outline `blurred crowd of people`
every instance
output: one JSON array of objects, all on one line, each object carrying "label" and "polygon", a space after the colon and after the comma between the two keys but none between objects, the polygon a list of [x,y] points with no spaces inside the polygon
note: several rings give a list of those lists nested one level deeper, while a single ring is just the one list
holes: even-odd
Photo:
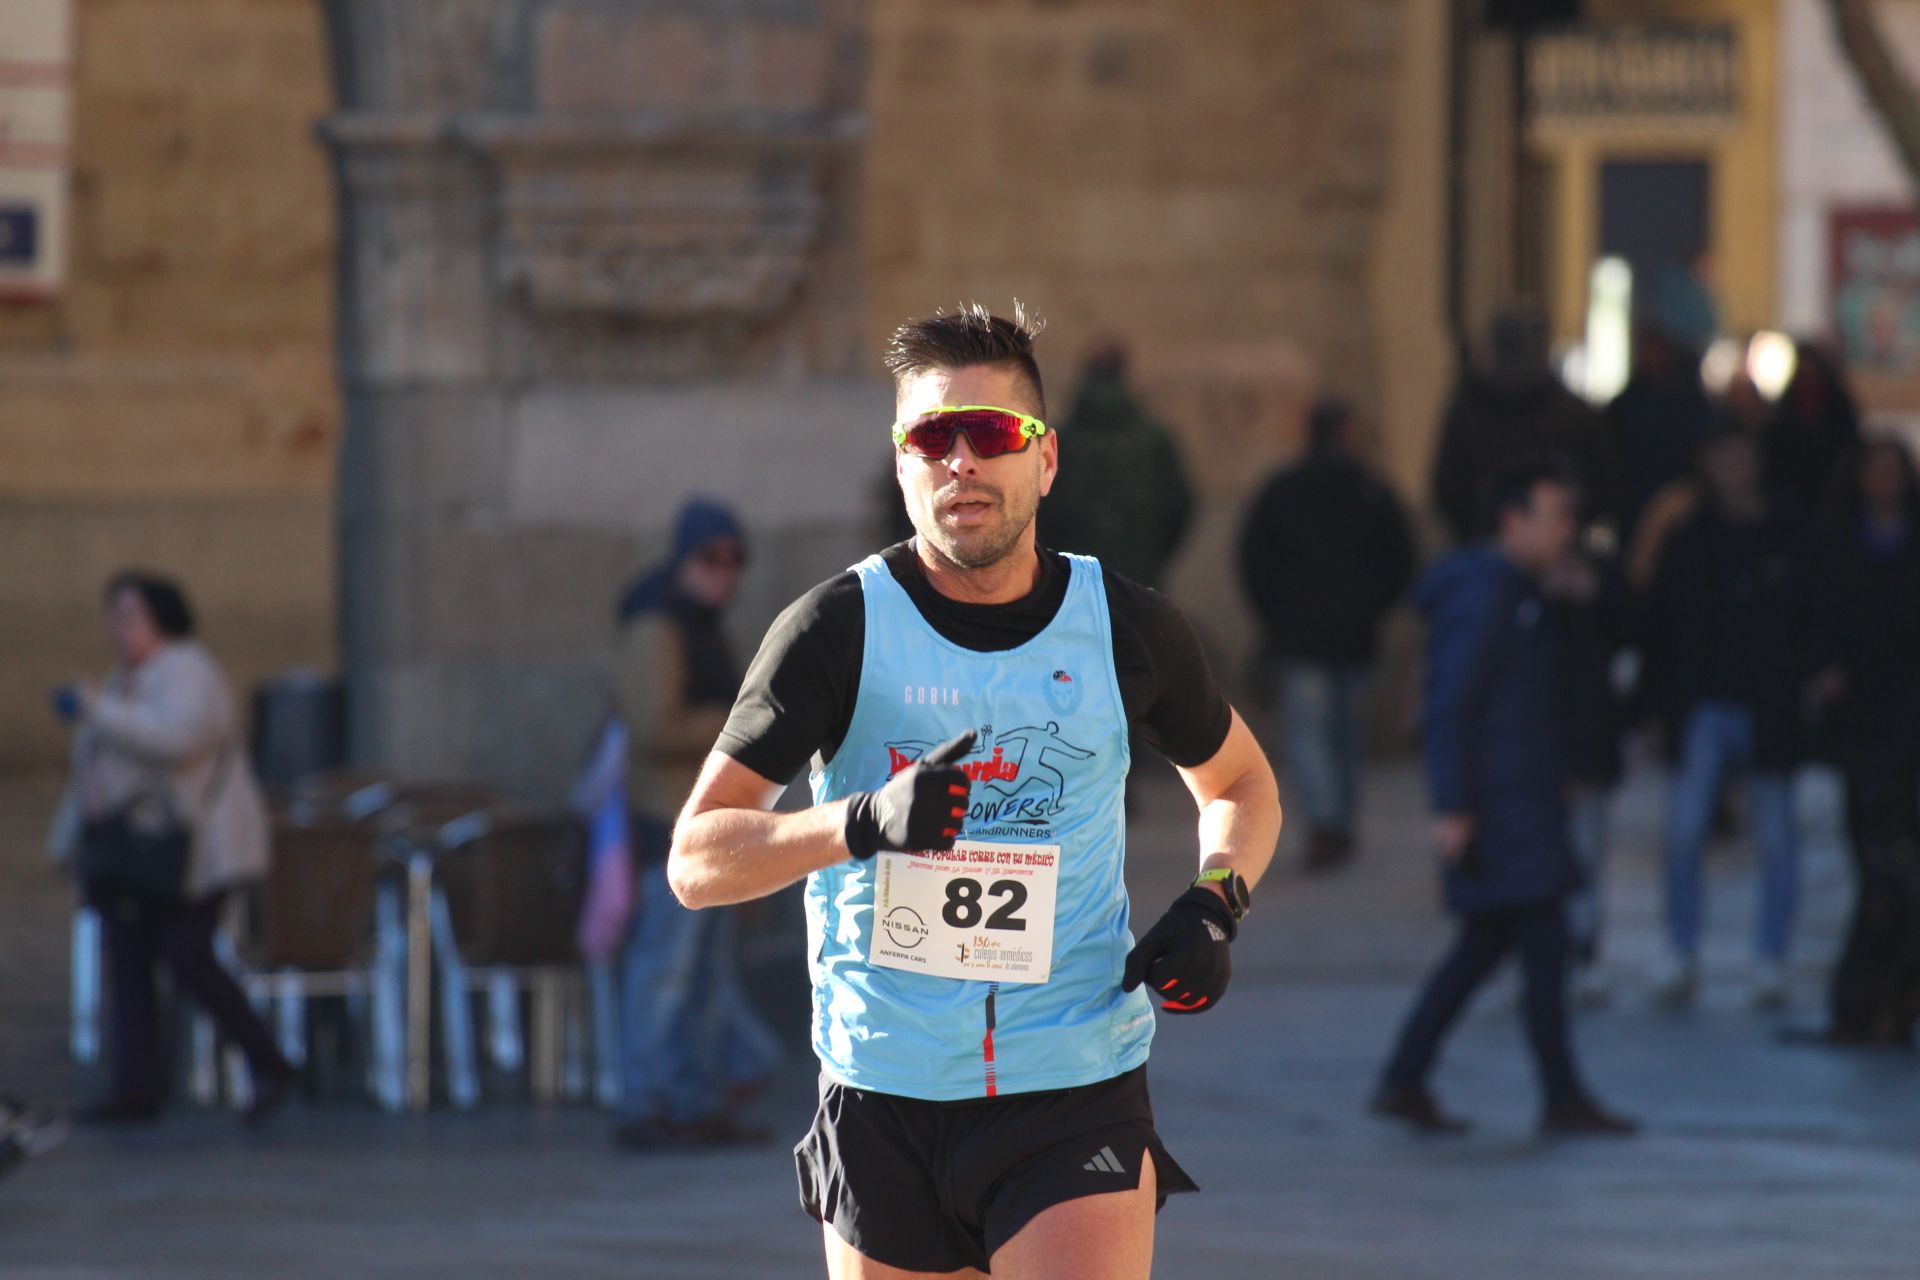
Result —
[{"label": "blurred crowd of people", "polygon": [[[1464,368],[1442,423],[1430,489],[1434,509],[1456,549],[1430,568],[1414,596],[1428,627],[1421,726],[1449,907],[1462,919],[1461,937],[1421,994],[1383,1076],[1375,1108],[1429,1130],[1459,1128],[1424,1089],[1439,1044],[1474,988],[1510,948],[1525,962],[1528,1024],[1547,1099],[1576,1128],[1624,1133],[1632,1125],[1593,1106],[1571,1065],[1559,995],[1569,963],[1585,996],[1604,997],[1599,906],[1611,801],[1637,730],[1670,774],[1663,847],[1666,949],[1653,989],[1670,1006],[1690,1003],[1701,985],[1706,847],[1717,830],[1750,831],[1761,892],[1752,934],[1751,1000],[1765,1010],[1786,1004],[1801,856],[1792,780],[1801,764],[1822,761],[1840,771],[1858,898],[1842,955],[1830,978],[1828,1040],[1908,1046],[1920,1009],[1920,487],[1910,449],[1896,436],[1865,430],[1837,360],[1816,344],[1798,343],[1791,378],[1771,402],[1742,371],[1714,395],[1701,376],[1712,311],[1684,288],[1665,288],[1637,316],[1630,378],[1602,410],[1567,390],[1550,362],[1544,318],[1525,307],[1499,313]],[[1241,537],[1242,577],[1278,674],[1293,813],[1310,823],[1304,865],[1322,871],[1348,857],[1360,758],[1355,731],[1378,628],[1412,573],[1406,513],[1366,464],[1344,408],[1329,401],[1311,414],[1307,454],[1259,491]],[[1562,493],[1569,504],[1562,531],[1551,517]]]},{"label": "blurred crowd of people", "polygon": [[[1452,549],[1429,567],[1412,596],[1427,628],[1420,720],[1447,903],[1462,931],[1416,1001],[1382,1076],[1375,1109],[1430,1131],[1462,1128],[1425,1089],[1438,1049],[1474,990],[1510,952],[1523,962],[1526,1018],[1551,1130],[1626,1134],[1635,1126],[1594,1102],[1574,1064],[1563,1008],[1569,984],[1588,1002],[1607,998],[1601,904],[1612,800],[1629,760],[1651,759],[1670,773],[1663,845],[1666,949],[1652,983],[1660,1001],[1683,1007],[1701,988],[1707,845],[1716,832],[1745,830],[1754,848],[1760,900],[1751,931],[1750,1000],[1764,1010],[1786,1005],[1801,861],[1793,775],[1818,760],[1840,771],[1857,889],[1855,915],[1829,985],[1827,1040],[1907,1046],[1920,1015],[1920,489],[1910,451],[1897,437],[1865,430],[1838,361],[1818,345],[1800,342],[1786,387],[1770,401],[1743,369],[1711,394],[1701,371],[1715,326],[1711,301],[1685,273],[1655,278],[1636,320],[1629,380],[1602,409],[1568,389],[1551,362],[1545,318],[1525,306],[1501,311],[1466,361],[1440,427],[1429,498]],[[1239,532],[1240,583],[1262,629],[1264,670],[1274,695],[1292,824],[1304,830],[1303,867],[1320,874],[1347,863],[1357,846],[1371,689],[1385,623],[1416,578],[1414,519],[1372,462],[1368,426],[1350,405],[1329,398],[1311,409],[1302,454],[1258,487]],[[1177,462],[1138,465],[1172,446],[1123,385],[1124,361],[1102,352],[1062,437],[1103,449],[1102,421],[1134,442],[1102,491],[1110,530],[1048,500],[1041,525],[1052,546],[1122,557],[1156,583],[1183,527],[1187,501]]]},{"label": "blurred crowd of people", "polygon": [[[1704,852],[1712,834],[1730,823],[1729,782],[1737,777],[1757,860],[1761,898],[1753,930],[1752,999],[1765,1008],[1785,1002],[1800,858],[1792,779],[1798,766],[1818,759],[1838,767],[1846,785],[1849,841],[1859,870],[1860,910],[1847,944],[1849,956],[1878,955],[1883,972],[1870,978],[1865,961],[1842,963],[1833,980],[1831,1033],[1839,1039],[1905,1043],[1920,1007],[1920,973],[1874,935],[1920,927],[1920,899],[1899,883],[1920,839],[1920,729],[1913,713],[1920,674],[1920,495],[1909,450],[1896,437],[1865,432],[1837,361],[1817,344],[1797,344],[1792,378],[1770,404],[1742,371],[1715,397],[1702,382],[1703,332],[1683,307],[1650,308],[1639,317],[1628,384],[1602,411],[1591,410],[1553,377],[1538,316],[1517,310],[1496,318],[1482,359],[1465,374],[1446,417],[1434,477],[1434,500],[1459,540],[1485,536],[1487,525],[1471,523],[1486,487],[1525,465],[1554,465],[1580,494],[1582,532],[1563,564],[1541,576],[1546,593],[1574,641],[1570,696],[1562,727],[1572,744],[1575,831],[1589,882],[1598,883],[1606,795],[1620,778],[1623,734],[1643,725],[1672,774],[1663,845],[1668,952],[1655,986],[1663,1000],[1686,1003],[1700,985]],[[1585,960],[1596,954],[1595,933],[1579,943]]]}]

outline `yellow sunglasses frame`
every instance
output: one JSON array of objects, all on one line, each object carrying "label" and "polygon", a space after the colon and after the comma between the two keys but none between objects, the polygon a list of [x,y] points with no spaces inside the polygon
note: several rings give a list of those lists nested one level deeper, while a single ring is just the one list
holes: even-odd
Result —
[{"label": "yellow sunglasses frame", "polygon": [[[1046,434],[1049,428],[1041,419],[1000,406],[988,405],[942,405],[922,412],[913,419],[896,421],[892,428],[892,435],[896,448],[903,446],[911,424],[931,415],[975,411],[986,411],[1006,414],[1019,420],[1022,439],[1028,442]],[[1024,452],[1024,444],[1021,449],[1007,452]]]}]

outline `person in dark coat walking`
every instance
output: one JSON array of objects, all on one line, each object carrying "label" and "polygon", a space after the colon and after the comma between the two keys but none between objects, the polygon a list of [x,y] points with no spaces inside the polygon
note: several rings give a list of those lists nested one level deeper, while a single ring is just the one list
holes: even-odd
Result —
[{"label": "person in dark coat walking", "polygon": [[1492,543],[1454,553],[1435,565],[1417,589],[1416,602],[1430,622],[1423,727],[1436,852],[1441,861],[1446,905],[1461,921],[1454,945],[1430,978],[1403,1026],[1370,1107],[1425,1132],[1460,1132],[1467,1124],[1442,1112],[1426,1083],[1443,1042],[1475,991],[1510,952],[1518,952],[1524,971],[1526,1028],[1544,1094],[1541,1131],[1552,1134],[1627,1134],[1636,1126],[1595,1103],[1574,1064],[1565,1013],[1569,946],[1564,902],[1579,880],[1568,839],[1566,734],[1567,640],[1561,620],[1542,590],[1541,578],[1570,553],[1578,524],[1576,492],[1551,467],[1523,469],[1496,485],[1492,501],[1497,533]]},{"label": "person in dark coat walking", "polygon": [[1816,675],[1812,686],[1821,739],[1845,778],[1847,829],[1857,883],[1852,923],[1831,983],[1829,1036],[1833,1042],[1909,1046],[1920,1015],[1920,477],[1906,448],[1893,438],[1871,439],[1841,471],[1848,482],[1825,534],[1814,589]]},{"label": "person in dark coat walking", "polygon": [[1627,717],[1614,682],[1615,659],[1632,635],[1631,594],[1616,558],[1592,546],[1580,546],[1543,576],[1543,587],[1565,623],[1568,648],[1566,720],[1570,842],[1582,882],[1569,900],[1567,914],[1574,959],[1576,997],[1585,1004],[1600,1004],[1611,996],[1601,961],[1604,874],[1610,837],[1612,797],[1624,771],[1621,738]]},{"label": "person in dark coat walking", "polygon": [[1039,514],[1039,537],[1049,549],[1095,555],[1108,567],[1144,585],[1158,587],[1191,522],[1194,500],[1173,431],[1149,412],[1127,382],[1127,352],[1112,343],[1091,355],[1078,391],[1059,430],[1060,447],[1074,454],[1073,466],[1062,469]]},{"label": "person in dark coat walking", "polygon": [[1444,418],[1432,479],[1434,503],[1454,540],[1462,545],[1493,535],[1488,497],[1495,482],[1520,469],[1552,461],[1567,469],[1578,485],[1584,524],[1610,516],[1615,502],[1616,468],[1612,446],[1600,414],[1563,384],[1549,361],[1546,319],[1535,307],[1517,306],[1503,310],[1492,319],[1479,357],[1462,374]]},{"label": "person in dark coat walking", "polygon": [[1770,509],[1762,490],[1760,453],[1749,432],[1722,428],[1700,446],[1701,504],[1666,540],[1645,607],[1645,685],[1676,758],[1665,837],[1667,926],[1670,952],[1654,983],[1661,1000],[1674,1005],[1689,1002],[1696,991],[1703,912],[1703,859],[1722,785],[1731,771],[1745,771],[1751,823],[1759,853],[1761,901],[1754,942],[1753,1001],[1762,1008],[1777,1008],[1786,1000],[1786,961],[1797,895],[1797,842],[1790,777],[1804,750],[1804,697],[1807,690],[1800,540],[1793,526]]},{"label": "person in dark coat walking", "polygon": [[1805,524],[1817,522],[1828,504],[1842,464],[1860,445],[1859,412],[1837,358],[1811,342],[1796,343],[1794,372],[1763,429],[1765,486],[1772,504],[1784,518]]},{"label": "person in dark coat walking", "polygon": [[1307,457],[1273,476],[1254,501],[1239,541],[1242,585],[1264,628],[1266,657],[1276,666],[1290,779],[1309,822],[1308,870],[1331,869],[1351,856],[1363,760],[1366,693],[1383,617],[1406,588],[1414,567],[1414,548],[1405,513],[1393,491],[1366,466],[1363,427],[1346,402],[1328,398],[1310,413]]},{"label": "person in dark coat walking", "polygon": [[1700,350],[1662,328],[1658,317],[1642,316],[1636,324],[1631,378],[1606,408],[1605,415],[1619,469],[1618,544],[1632,548],[1644,516],[1657,509],[1655,498],[1691,472],[1700,442],[1707,433],[1714,409],[1700,377]]}]

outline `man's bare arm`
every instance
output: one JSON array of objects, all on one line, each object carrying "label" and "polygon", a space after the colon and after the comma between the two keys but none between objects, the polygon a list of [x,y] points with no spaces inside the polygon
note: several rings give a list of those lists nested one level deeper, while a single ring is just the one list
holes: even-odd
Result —
[{"label": "man's bare arm", "polygon": [[971,782],[957,762],[971,750],[977,734],[970,729],[931,750],[878,788],[795,814],[769,814],[782,788],[720,753],[710,755],[680,820],[669,865],[669,879],[681,901],[691,907],[722,905],[766,895],[806,875],[849,858],[870,858],[883,850],[942,850],[952,848],[965,819]]},{"label": "man's bare arm", "polygon": [[1195,767],[1177,769],[1200,809],[1198,824],[1200,871],[1230,866],[1251,888],[1261,878],[1271,861],[1281,828],[1282,816],[1276,780],[1260,746],[1236,710],[1223,746],[1207,761]]},{"label": "man's bare arm", "polygon": [[845,841],[847,801],[843,800],[790,813],[770,812],[785,788],[721,753],[709,755],[676,825],[668,867],[669,882],[682,904],[695,909],[742,902],[769,895],[819,869],[842,862],[851,856]]}]

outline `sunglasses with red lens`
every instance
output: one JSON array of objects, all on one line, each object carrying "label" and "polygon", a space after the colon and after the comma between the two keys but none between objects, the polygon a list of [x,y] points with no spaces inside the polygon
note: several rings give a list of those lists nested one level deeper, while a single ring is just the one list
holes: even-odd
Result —
[{"label": "sunglasses with red lens", "polygon": [[1031,416],[996,406],[965,405],[937,407],[909,420],[897,421],[892,428],[895,445],[909,454],[932,459],[945,458],[952,449],[955,434],[964,434],[973,453],[982,459],[1023,451],[1034,439],[1047,433],[1045,422]]}]

